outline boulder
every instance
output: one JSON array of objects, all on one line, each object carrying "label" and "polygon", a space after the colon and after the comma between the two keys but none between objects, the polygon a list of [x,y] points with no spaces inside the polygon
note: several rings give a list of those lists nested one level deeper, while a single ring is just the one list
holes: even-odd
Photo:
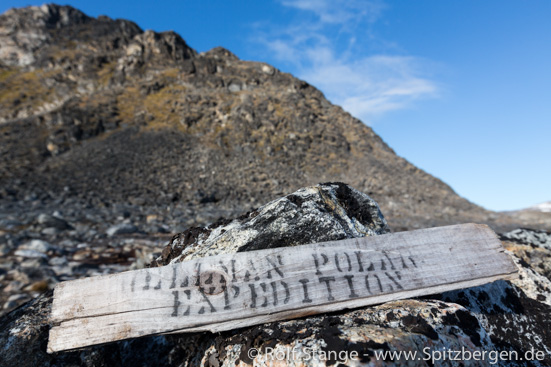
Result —
[{"label": "boulder", "polygon": [[[310,366],[343,364],[389,366],[401,365],[422,366],[551,366],[551,319],[551,303],[544,291],[550,287],[549,279],[511,252],[521,271],[521,279],[511,282],[501,281],[478,287],[427,297],[390,302],[380,305],[255,326],[213,334],[209,333],[177,334],[146,337],[73,351],[47,354],[46,350],[52,294],[48,293],[16,309],[0,319],[0,365],[77,365],[94,366],[107,365],[178,366],[295,365]],[[377,204],[368,196],[344,184],[330,183],[300,189],[294,193],[273,201],[236,219],[221,220],[206,227],[191,228],[175,236],[152,266],[158,266],[216,254],[297,245],[308,243],[384,234],[389,230]],[[404,351],[417,353],[415,361],[406,362],[405,356],[394,362],[390,353]],[[515,353],[519,358],[532,357],[540,361],[509,361]],[[461,351],[464,361],[454,361],[455,353]]]},{"label": "boulder", "polygon": [[273,201],[256,210],[247,213],[233,220],[223,219],[206,227],[193,227],[175,236],[154,265],[166,265],[173,262],[190,260],[195,258],[220,254],[281,247],[367,236],[372,236],[387,233],[389,229],[377,203],[368,196],[342,183],[329,183],[300,189],[294,193]]}]

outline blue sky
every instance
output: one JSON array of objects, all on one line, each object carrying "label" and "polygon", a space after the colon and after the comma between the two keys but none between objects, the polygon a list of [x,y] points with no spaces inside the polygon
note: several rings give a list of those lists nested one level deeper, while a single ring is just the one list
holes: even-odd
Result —
[{"label": "blue sky", "polygon": [[[306,81],[322,90],[330,101],[340,105],[374,129],[397,153],[424,170],[450,184],[459,195],[491,210],[513,210],[551,200],[551,31],[551,0],[514,1],[509,0],[417,1],[258,0],[150,1],[95,1],[67,1],[92,17],[104,14],[114,18],[130,19],[143,28],[157,31],[174,30],[199,52],[218,46],[224,46],[242,59],[267,62]],[[0,6],[2,12],[11,7],[42,4],[41,2],[4,0]]]}]

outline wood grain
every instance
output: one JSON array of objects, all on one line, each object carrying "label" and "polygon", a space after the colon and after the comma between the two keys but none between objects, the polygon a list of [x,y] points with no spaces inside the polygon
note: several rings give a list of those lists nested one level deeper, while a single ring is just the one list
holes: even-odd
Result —
[{"label": "wood grain", "polygon": [[465,224],[300,246],[220,255],[161,267],[59,283],[55,289],[51,317],[55,326],[51,329],[48,347],[49,353],[146,335],[175,332],[219,331],[325,312],[358,307],[399,299],[475,286],[500,279],[510,279],[516,276],[517,269],[492,230],[483,225]]}]

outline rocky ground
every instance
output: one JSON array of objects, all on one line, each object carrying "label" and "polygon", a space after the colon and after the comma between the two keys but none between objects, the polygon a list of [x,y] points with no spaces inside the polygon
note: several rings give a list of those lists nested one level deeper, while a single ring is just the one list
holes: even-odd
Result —
[{"label": "rocky ground", "polygon": [[0,258],[0,314],[7,312],[36,296],[54,287],[57,282],[78,278],[141,268],[158,256],[162,248],[174,235],[192,226],[205,225],[222,217],[228,217],[237,214],[217,209],[215,205],[203,206],[199,214],[192,208],[154,207],[131,205],[116,205],[101,208],[87,207],[83,205],[60,205],[58,210],[54,210],[49,206],[42,206],[40,200],[31,201],[15,202],[0,201],[1,208],[0,215]]},{"label": "rocky ground", "polygon": [[[446,350],[487,351],[514,353],[524,357],[527,350],[540,351],[539,361],[498,361],[498,366],[547,366],[551,364],[551,284],[548,259],[551,255],[551,233],[520,229],[502,235],[502,241],[519,267],[520,277],[514,281],[500,281],[482,286],[422,298],[390,302],[382,305],[282,322],[278,322],[215,334],[201,333],[147,337],[69,352],[46,354],[51,291],[12,311],[0,319],[0,359],[7,365],[72,365],[217,366],[252,365],[270,358],[270,351],[279,350],[284,363],[306,366],[344,364],[351,365],[390,366],[406,364],[376,359],[376,353],[403,350],[441,352]],[[87,246],[75,251],[66,249],[61,245],[45,245],[41,242],[31,242],[20,250],[36,256],[23,261],[18,274],[28,274],[31,268],[22,264],[34,262],[35,268],[51,275],[50,282],[68,272],[63,267],[87,268],[74,276],[84,276],[142,266],[143,262],[156,256],[153,266],[226,252],[244,251],[277,246],[290,246],[314,242],[387,233],[388,227],[375,202],[364,194],[344,184],[327,184],[305,188],[267,204],[252,212],[203,227],[190,228],[168,242],[142,228],[143,233],[114,233],[118,230],[129,232],[133,214],[126,219],[126,226],[110,227],[101,222],[101,213],[85,228],[98,243],[109,242],[99,251],[93,251]],[[42,228],[54,228],[58,231],[76,232],[67,237],[76,236],[83,231],[82,220],[67,213],[67,220],[41,215],[27,223],[14,224],[28,226],[37,232]],[[488,357],[483,361],[415,361],[411,366],[487,366],[496,361]],[[89,259],[111,259],[115,248],[123,260],[123,266],[95,265]],[[29,283],[13,279],[10,284],[25,288]],[[345,355],[322,359],[332,352],[347,351]],[[142,248],[143,256],[132,253],[132,248]],[[360,353],[361,357],[348,359],[353,351]],[[248,355],[250,348],[255,348],[258,354]],[[123,214],[117,221],[125,223]],[[125,256],[124,247],[131,243]],[[366,229],[358,232],[358,225]]]}]

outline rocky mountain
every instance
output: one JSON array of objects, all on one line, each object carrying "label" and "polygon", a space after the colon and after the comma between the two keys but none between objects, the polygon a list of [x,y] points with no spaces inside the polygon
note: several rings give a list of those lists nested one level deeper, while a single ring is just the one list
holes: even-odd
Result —
[{"label": "rocky mountain", "polygon": [[60,207],[105,208],[121,205],[138,211],[145,207],[184,212],[184,221],[204,224],[226,213],[241,213],[302,186],[330,181],[343,181],[370,195],[380,203],[393,230],[399,230],[470,221],[485,222],[500,228],[513,228],[518,221],[511,217],[489,212],[456,195],[449,186],[399,157],[367,126],[324,98],[322,93],[307,83],[264,63],[240,60],[228,50],[219,47],[199,55],[177,33],[144,31],[133,22],[103,16],[92,18],[69,6],[45,5],[10,10],[0,16],[0,200],[7,211],[16,212],[23,207],[42,207],[51,212]]}]

